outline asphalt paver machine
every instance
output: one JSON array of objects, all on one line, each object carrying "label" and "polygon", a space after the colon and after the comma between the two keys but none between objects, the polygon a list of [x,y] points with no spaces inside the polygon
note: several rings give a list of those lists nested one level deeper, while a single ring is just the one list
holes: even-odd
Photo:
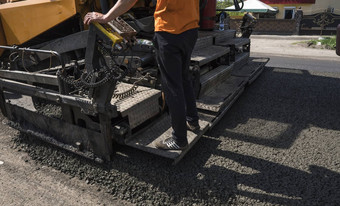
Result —
[{"label": "asphalt paver machine", "polygon": [[[166,151],[155,148],[154,143],[171,135],[172,130],[165,100],[161,89],[160,76],[155,58],[155,52],[152,42],[154,1],[142,1],[141,6],[131,9],[129,13],[104,25],[95,23],[84,29],[81,22],[85,12],[101,6],[104,11],[108,6],[96,1],[67,0],[53,1],[42,0],[32,1],[27,0],[9,4],[0,5],[1,24],[0,28],[2,40],[0,63],[0,107],[3,115],[7,117],[11,126],[23,132],[67,150],[94,160],[109,161],[114,157],[114,144],[125,145],[171,159],[176,163],[187,153],[203,134],[213,127],[224,115],[244,90],[249,85],[262,73],[268,58],[250,58],[250,39],[236,37],[236,31],[228,28],[220,30],[214,28],[205,28],[201,30],[191,58],[190,73],[195,90],[199,112],[201,130],[195,133],[188,131],[189,147],[182,151],[171,150]],[[42,22],[39,27],[34,22],[38,17]],[[202,3],[203,6],[209,4],[209,0]],[[30,32],[26,29],[28,23]]]}]

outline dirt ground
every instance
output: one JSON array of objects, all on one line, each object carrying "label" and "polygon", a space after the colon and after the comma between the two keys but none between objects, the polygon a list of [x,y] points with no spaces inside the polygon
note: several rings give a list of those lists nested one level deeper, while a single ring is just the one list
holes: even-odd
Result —
[{"label": "dirt ground", "polygon": [[5,125],[6,121],[1,113],[0,118],[1,122],[0,127],[0,197],[0,205],[8,206],[11,205],[115,205],[131,205],[126,202],[118,200],[107,193],[100,191],[100,187],[88,184],[84,181],[79,180],[47,166],[34,162],[27,152],[23,152],[20,148],[16,148],[16,144],[13,142],[13,138],[18,136],[19,132]]},{"label": "dirt ground", "polygon": [[[6,125],[6,119],[0,114],[0,205],[179,205],[340,205],[340,126],[339,122],[340,110],[340,73],[322,73],[300,70],[267,67],[261,76],[253,84],[249,86],[222,120],[196,144],[178,165],[174,166],[165,159],[126,147],[117,148],[117,153],[112,163],[106,166],[100,166],[31,139]],[[252,40],[253,45],[262,45],[266,49],[262,52],[270,52],[271,45],[264,46],[262,40]]]}]

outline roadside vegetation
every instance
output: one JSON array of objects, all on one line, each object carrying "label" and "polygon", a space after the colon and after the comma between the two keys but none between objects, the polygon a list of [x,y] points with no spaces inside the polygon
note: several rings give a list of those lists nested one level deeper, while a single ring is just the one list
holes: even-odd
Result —
[{"label": "roadside vegetation", "polygon": [[310,40],[305,43],[308,45],[308,47],[321,48],[335,50],[336,48],[336,37],[334,36],[330,37],[323,37],[316,40]]},{"label": "roadside vegetation", "polygon": [[[228,0],[218,0],[216,3],[216,8],[219,9],[224,9],[230,6],[234,6],[233,5],[232,1]],[[229,12],[228,10],[227,14],[228,13],[230,17],[235,18],[242,18],[245,12]],[[216,12],[219,13],[221,12]]]},{"label": "roadside vegetation", "polygon": [[216,7],[219,9],[224,9],[228,7],[233,5],[234,4],[230,1],[226,0],[218,0],[216,3]]}]

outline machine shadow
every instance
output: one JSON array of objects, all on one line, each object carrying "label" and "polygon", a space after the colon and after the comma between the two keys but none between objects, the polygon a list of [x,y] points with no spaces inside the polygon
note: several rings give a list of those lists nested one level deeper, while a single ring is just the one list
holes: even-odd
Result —
[{"label": "machine shadow", "polygon": [[[276,148],[288,148],[294,143],[300,132],[312,126],[334,130],[340,130],[340,124],[338,124],[338,119],[340,115],[340,109],[339,105],[340,99],[340,79],[325,76],[313,75],[308,71],[283,68],[269,68],[267,67],[261,76],[248,88],[245,91],[221,121],[211,130],[210,135],[215,136],[221,135],[230,138]],[[272,127],[267,126],[271,123]]]},{"label": "machine shadow", "polygon": [[[236,193],[241,196],[243,196],[263,202],[282,205],[334,205],[340,201],[338,190],[340,181],[340,174],[322,167],[311,165],[309,167],[309,172],[303,171],[276,163],[262,159],[227,151],[215,150],[214,154],[236,162],[243,166],[256,170],[256,173],[250,174],[243,174],[237,171],[232,171],[227,168],[218,166],[212,166],[209,172],[213,172],[215,175],[227,177],[226,175],[236,178],[231,181],[228,179],[221,179],[221,184],[225,184],[236,183],[235,188],[239,186]],[[241,185],[247,189],[242,190],[240,186]],[[248,188],[252,188],[251,191],[257,191],[255,192],[250,192]]]}]

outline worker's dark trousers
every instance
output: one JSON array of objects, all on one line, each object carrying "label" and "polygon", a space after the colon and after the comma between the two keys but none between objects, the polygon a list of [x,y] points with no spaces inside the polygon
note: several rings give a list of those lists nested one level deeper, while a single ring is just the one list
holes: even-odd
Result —
[{"label": "worker's dark trousers", "polygon": [[156,50],[157,61],[160,69],[162,80],[162,88],[165,95],[165,99],[169,109],[173,131],[173,137],[180,146],[187,144],[187,130],[186,121],[194,123],[198,123],[198,117],[194,93],[191,80],[189,78],[189,67],[191,54],[197,39],[198,33],[198,29],[192,29],[179,34],[173,34],[165,32],[155,32],[154,43]]}]

